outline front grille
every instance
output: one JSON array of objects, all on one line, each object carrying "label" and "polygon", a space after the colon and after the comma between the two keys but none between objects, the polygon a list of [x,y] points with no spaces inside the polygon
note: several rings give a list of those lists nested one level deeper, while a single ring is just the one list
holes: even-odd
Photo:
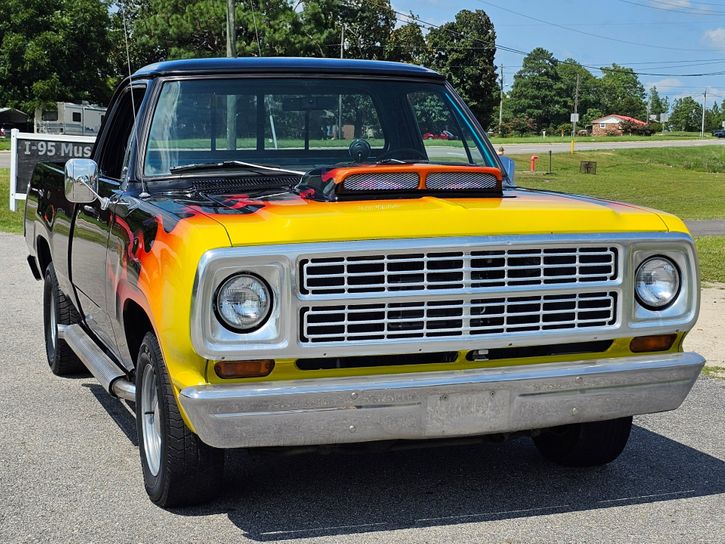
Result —
[{"label": "front grille", "polygon": [[432,252],[313,258],[300,260],[300,293],[307,295],[323,295],[412,291],[431,291],[445,289],[491,288],[515,286],[535,286],[590,283],[614,280],[617,276],[617,248],[608,246],[578,247],[496,249],[472,251]]},{"label": "front grille", "polygon": [[305,344],[331,342],[401,339],[447,338],[514,333],[526,333],[556,330],[572,330],[613,326],[616,321],[616,292],[604,292],[560,294],[529,296],[512,296],[465,300],[414,301],[389,303],[361,303],[332,306],[303,306],[300,315],[300,341]]}]

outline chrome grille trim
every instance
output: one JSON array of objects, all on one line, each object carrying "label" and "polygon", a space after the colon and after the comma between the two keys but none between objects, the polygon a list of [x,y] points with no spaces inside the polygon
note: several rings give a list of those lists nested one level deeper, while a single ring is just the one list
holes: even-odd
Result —
[{"label": "chrome grille trim", "polygon": [[[698,273],[693,240],[688,234],[674,232],[618,232],[614,233],[597,233],[381,239],[229,247],[209,250],[200,259],[192,293],[190,326],[192,343],[197,354],[209,360],[269,358],[333,357],[470,350],[590,341],[687,331],[695,324],[699,306]],[[617,249],[617,276],[614,280],[568,284],[516,285],[497,287],[335,294],[305,294],[300,291],[301,264],[304,260],[385,254],[389,255],[523,249],[532,248],[570,248],[611,247]],[[382,304],[430,301],[490,299],[497,297],[558,295],[572,293],[616,293],[616,322],[610,326],[448,337],[429,337],[425,339],[390,338],[386,340],[364,340],[348,342],[302,342],[299,337],[302,307],[318,308],[357,304]],[[228,276],[241,270],[251,271],[266,280],[273,290],[274,304],[270,319],[261,329],[248,334],[238,334],[224,328],[215,317],[212,301],[217,288]],[[633,294],[633,274],[640,262],[654,254],[664,255],[676,262],[684,278],[678,301],[664,312],[651,312],[635,305]]]},{"label": "chrome grille trim", "polygon": [[433,291],[443,289],[469,289],[518,286],[540,286],[614,281],[618,275],[617,248],[613,246],[594,246],[590,247],[538,247],[413,253],[387,253],[302,259],[300,263],[300,292],[305,295],[335,295],[359,293],[386,293],[406,291]]},{"label": "chrome grille trim", "polygon": [[547,295],[494,297],[484,299],[393,302],[355,304],[336,306],[306,306],[301,309],[300,341],[304,343],[361,341],[371,340],[445,338],[462,338],[482,335],[573,330],[592,327],[605,328],[613,326],[617,319],[617,294],[613,292],[567,293]]}]

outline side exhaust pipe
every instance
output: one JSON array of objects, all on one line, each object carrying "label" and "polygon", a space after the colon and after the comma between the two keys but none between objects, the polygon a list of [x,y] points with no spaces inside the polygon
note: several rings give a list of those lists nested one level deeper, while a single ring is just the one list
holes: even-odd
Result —
[{"label": "side exhaust pipe", "polygon": [[135,401],[135,385],[126,379],[126,375],[89,336],[78,323],[73,325],[58,325],[58,336],[67,343],[104,389],[112,395],[125,400]]}]

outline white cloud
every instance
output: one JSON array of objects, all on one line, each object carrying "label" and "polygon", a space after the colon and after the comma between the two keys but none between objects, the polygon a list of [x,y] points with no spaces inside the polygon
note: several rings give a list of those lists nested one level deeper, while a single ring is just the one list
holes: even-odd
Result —
[{"label": "white cloud", "polygon": [[725,28],[714,28],[716,29],[706,30],[703,34],[703,42],[707,45],[716,49],[725,50]]},{"label": "white cloud", "polygon": [[658,92],[667,94],[671,90],[682,86],[682,81],[678,79],[674,78],[666,78],[661,80],[652,82],[646,84],[647,88],[650,89],[653,87],[657,88]]},{"label": "white cloud", "polygon": [[690,8],[692,5],[690,0],[650,0],[650,4],[658,8],[676,10],[674,9]]}]

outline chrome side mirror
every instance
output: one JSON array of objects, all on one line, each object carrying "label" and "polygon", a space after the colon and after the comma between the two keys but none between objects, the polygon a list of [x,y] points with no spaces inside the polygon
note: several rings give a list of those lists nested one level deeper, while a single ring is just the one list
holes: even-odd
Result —
[{"label": "chrome side mirror", "polygon": [[515,174],[515,162],[509,157],[501,155],[499,158],[509,180],[512,185],[515,184],[514,178]]},{"label": "chrome side mirror", "polygon": [[95,161],[90,159],[78,158],[68,159],[65,165],[65,195],[68,201],[75,203],[88,203],[92,202],[97,198],[101,199],[98,194],[98,167]]}]

